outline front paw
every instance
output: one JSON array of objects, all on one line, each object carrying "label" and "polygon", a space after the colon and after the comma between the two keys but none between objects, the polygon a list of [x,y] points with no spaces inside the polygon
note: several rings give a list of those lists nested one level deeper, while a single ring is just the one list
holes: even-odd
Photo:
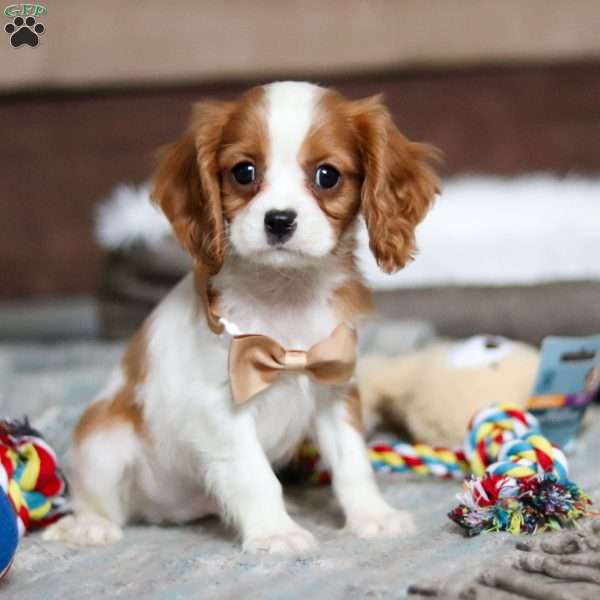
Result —
[{"label": "front paw", "polygon": [[96,515],[85,515],[75,516],[72,515],[64,517],[55,523],[46,528],[42,536],[44,541],[57,541],[81,545],[101,545],[110,544],[119,541],[123,538],[123,534],[122,530],[119,526],[104,518]]},{"label": "front paw", "polygon": [[266,535],[259,535],[250,537],[243,542],[243,551],[253,553],[263,552],[272,553],[302,553],[316,548],[317,542],[313,535],[305,529],[299,527],[292,530],[283,532]]},{"label": "front paw", "polygon": [[409,512],[396,510],[389,508],[376,513],[368,513],[353,515],[348,517],[346,528],[356,535],[361,538],[409,536],[415,534],[416,528],[412,516]]}]

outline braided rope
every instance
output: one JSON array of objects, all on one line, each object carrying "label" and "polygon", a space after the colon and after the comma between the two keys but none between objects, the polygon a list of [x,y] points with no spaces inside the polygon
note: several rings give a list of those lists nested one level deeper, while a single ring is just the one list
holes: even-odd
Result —
[{"label": "braided rope", "polygon": [[30,427],[27,422],[23,423],[0,421],[0,489],[6,494],[16,513],[20,537],[30,528],[43,526],[53,521],[65,512],[64,494],[65,490],[65,482],[57,466],[57,461],[54,452],[35,430]]},{"label": "braided rope", "polygon": [[[532,414],[522,410],[516,405],[505,403],[485,409],[475,414],[469,422],[467,435],[463,447],[452,449],[421,444],[372,442],[369,446],[369,456],[374,470],[398,473],[413,472],[420,475],[447,478],[462,479],[471,474],[481,477],[487,472],[517,478],[522,478],[541,473],[553,473],[559,481],[567,480],[568,470],[566,458],[560,449],[552,445],[540,432],[538,421]],[[303,447],[299,459],[311,462],[312,481],[324,483],[330,481],[325,466],[321,463],[318,451],[311,443]]]},{"label": "braided rope", "polygon": [[537,420],[532,414],[522,411],[518,406],[506,403],[497,405],[480,411],[473,416],[468,426],[468,431],[464,446],[464,451],[469,463],[471,472],[477,476],[482,476],[489,465],[497,461],[504,445],[513,440],[521,438],[531,433],[539,433],[539,426]]},{"label": "braided rope", "polygon": [[432,447],[424,444],[411,444],[399,443],[389,445],[374,443],[369,447],[369,455],[375,470],[398,472],[412,471],[424,475],[443,477],[464,478],[468,473],[481,477],[486,473],[520,479],[541,474],[552,474],[560,481],[567,481],[568,467],[564,453],[541,434],[537,419],[530,413],[521,410],[518,406],[506,403],[477,412],[471,419],[463,448],[452,450]]},{"label": "braided rope", "polygon": [[[588,512],[589,498],[577,485],[569,481],[567,460],[562,451],[542,435],[536,417],[512,404],[500,404],[476,413],[469,423],[468,430],[463,447],[451,450],[418,444],[372,442],[368,449],[371,464],[376,471],[400,473],[409,472],[446,478],[464,479],[464,491],[459,497],[461,503],[447,515],[471,536],[484,531],[508,531],[512,533],[531,533],[550,528],[559,528],[576,520]],[[298,456],[313,483],[329,483],[330,477],[315,446],[309,443],[303,447]]]},{"label": "braided rope", "polygon": [[374,470],[400,473],[405,472],[414,472],[421,475],[432,475],[443,478],[450,478],[463,479],[470,469],[463,450],[452,450],[441,447],[432,447],[425,444],[419,444],[395,443],[391,445],[376,442],[369,446],[369,456]]}]

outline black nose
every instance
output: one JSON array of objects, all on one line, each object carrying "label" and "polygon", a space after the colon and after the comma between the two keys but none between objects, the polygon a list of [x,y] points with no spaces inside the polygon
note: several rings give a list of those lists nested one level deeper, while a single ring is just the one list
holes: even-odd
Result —
[{"label": "black nose", "polygon": [[272,245],[284,243],[292,237],[297,225],[296,221],[297,213],[292,210],[270,210],[265,215],[264,221],[267,238],[268,243]]}]

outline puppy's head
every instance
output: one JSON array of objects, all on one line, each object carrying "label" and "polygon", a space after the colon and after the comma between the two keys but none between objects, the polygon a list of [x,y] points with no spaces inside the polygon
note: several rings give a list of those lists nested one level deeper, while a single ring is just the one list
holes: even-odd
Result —
[{"label": "puppy's head", "polygon": [[169,219],[180,242],[209,274],[217,274],[228,251],[258,263],[284,267],[304,267],[334,252],[351,223],[362,213],[368,228],[371,249],[383,271],[392,272],[404,266],[415,251],[414,230],[425,214],[437,191],[437,180],[428,163],[435,153],[429,146],[410,142],[399,132],[378,96],[351,102],[335,92],[306,83],[282,82],[252,89],[235,102],[202,102],[195,106],[190,127],[182,138],[167,148],[161,159],[154,183],[153,196]]}]

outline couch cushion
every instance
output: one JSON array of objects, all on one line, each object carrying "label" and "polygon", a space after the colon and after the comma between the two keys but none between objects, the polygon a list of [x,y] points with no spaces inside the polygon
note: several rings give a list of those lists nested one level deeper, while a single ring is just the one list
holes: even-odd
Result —
[{"label": "couch cushion", "polygon": [[[362,226],[359,232],[359,264],[369,284],[375,289],[385,290],[402,288],[452,286],[488,286],[525,285],[565,281],[600,280],[600,202],[600,178],[576,176],[560,177],[548,174],[530,174],[517,177],[471,176],[449,178],[442,183],[442,192],[417,232],[419,251],[416,261],[392,276],[383,273],[377,266],[368,246],[366,230]],[[108,251],[127,250],[128,260],[139,271],[151,270],[158,273],[174,272],[180,276],[190,269],[190,261],[185,254],[172,248],[171,229],[163,214],[150,203],[148,186],[118,186],[98,211],[95,234],[101,246]]]},{"label": "couch cushion", "polygon": [[442,193],[417,231],[419,251],[416,260],[391,277],[379,270],[368,248],[365,230],[361,231],[362,236],[359,248],[360,264],[370,284],[376,289],[452,286],[485,286],[527,285],[564,281],[600,280],[600,201],[600,178],[572,176],[563,178],[548,174],[529,174],[512,178],[481,176],[456,177],[442,182]]}]

